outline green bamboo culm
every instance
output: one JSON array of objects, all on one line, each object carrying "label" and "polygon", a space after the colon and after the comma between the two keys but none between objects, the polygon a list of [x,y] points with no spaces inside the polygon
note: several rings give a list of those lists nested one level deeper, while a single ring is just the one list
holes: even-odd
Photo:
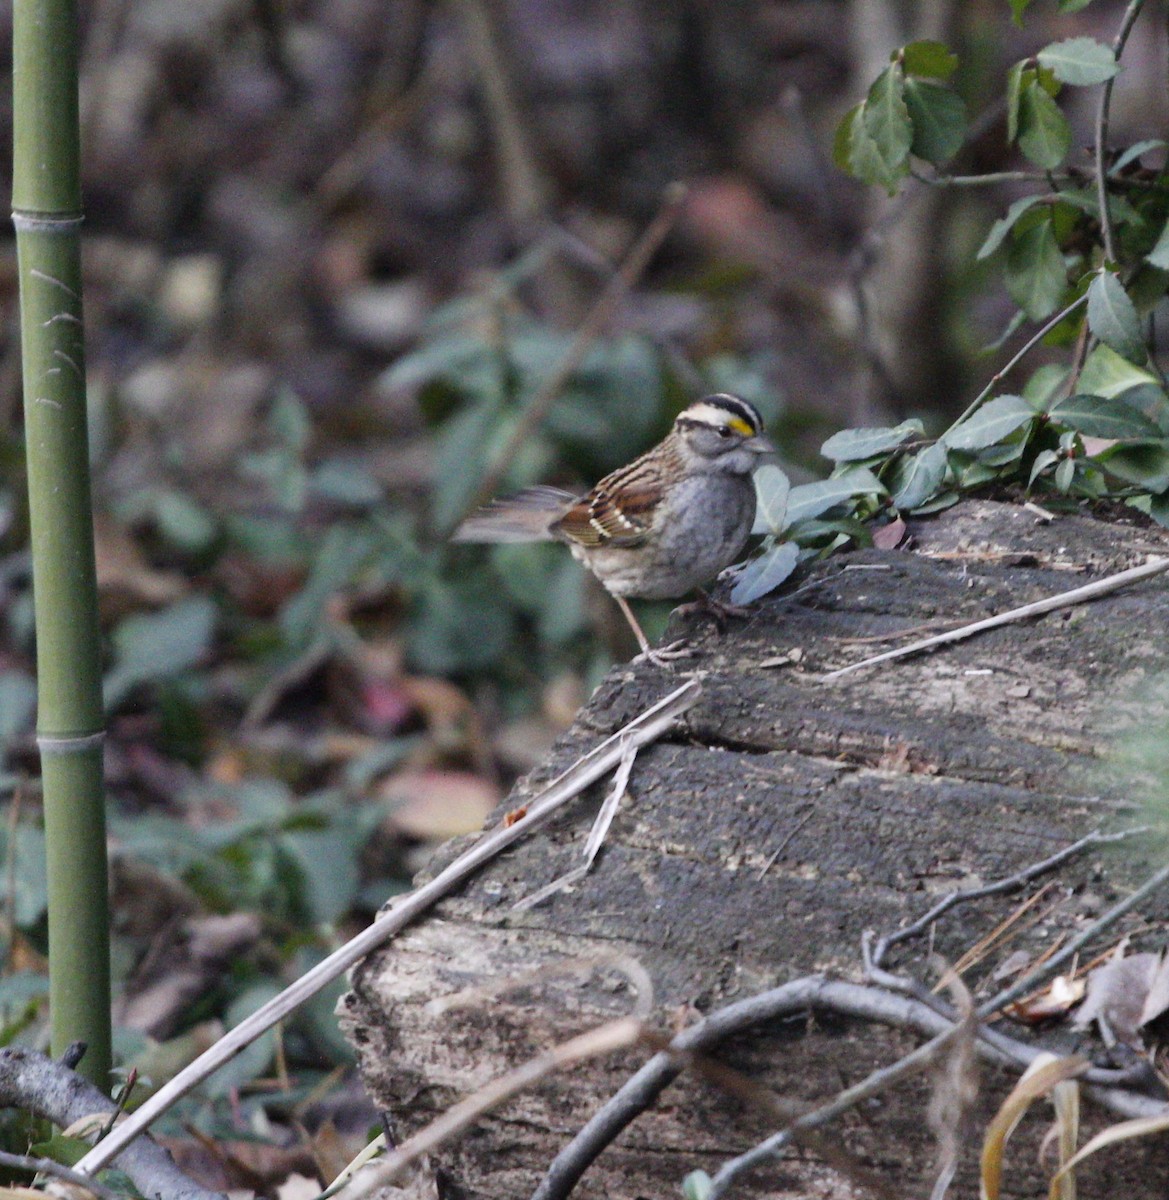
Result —
[{"label": "green bamboo culm", "polygon": [[14,125],[13,212],[19,263],[22,363],[37,648],[38,718],[48,862],[50,993],[53,1054],[60,1055],[74,1041],[88,1044],[80,1070],[101,1087],[107,1087],[111,1059],[107,874],[102,744],[104,731],[88,447],[80,267],[81,197],[80,193],[77,18],[75,0],[16,0],[14,8]]}]

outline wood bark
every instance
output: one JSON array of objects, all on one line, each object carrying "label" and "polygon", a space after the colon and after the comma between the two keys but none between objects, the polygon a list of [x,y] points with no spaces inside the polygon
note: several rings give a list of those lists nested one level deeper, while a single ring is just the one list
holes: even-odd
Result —
[{"label": "wood bark", "polygon": [[[1136,784],[1115,752],[1127,736],[1166,717],[1155,686],[1169,668],[1169,586],[1161,576],[1079,607],[989,632],[931,653],[823,682],[820,674],[896,644],[875,639],[978,620],[1169,552],[1163,531],[1071,513],[1045,525],[1021,505],[970,501],[936,519],[914,522],[911,549],[834,556],[725,632],[691,622],[700,656],[670,674],[648,664],[615,668],[541,769],[519,783],[495,820],[696,670],[705,694],[672,735],[638,755],[627,796],[592,873],[573,889],[521,914],[512,905],[575,865],[604,788],[595,788],[549,826],[486,868],[459,894],[358,967],[340,1011],[370,1091],[403,1138],[468,1092],[556,1043],[632,1008],[636,998],[611,956],[632,955],[652,977],[655,1026],[670,1034],[697,1015],[812,972],[859,981],[863,931],[890,932],[918,917],[943,893],[1009,875],[1095,829],[1139,824]],[[505,1104],[435,1156],[422,1194],[490,1200],[530,1196],[556,1153],[651,1052],[639,1049],[584,1064]],[[688,1171],[717,1167],[771,1131],[767,1115],[709,1083],[685,1074],[592,1165],[574,1197],[676,1197]],[[911,1033],[820,1014],[755,1029],[719,1047],[715,1056],[790,1100],[818,1104],[919,1044]],[[980,997],[1003,986],[990,977],[1018,949],[1037,955],[1088,921],[1160,865],[1155,844],[1138,840],[1070,860],[1018,931],[965,975]],[[936,1148],[925,1117],[933,1083],[927,1078],[901,1087],[840,1121],[830,1135],[902,1195],[929,1195]],[[925,979],[930,949],[952,963],[1017,909],[1019,896],[998,896],[950,910],[929,940],[895,950],[890,968]],[[1100,1154],[1081,1174],[1080,1196],[1163,1197],[1169,1184],[1169,1160],[1147,1140]],[[734,1195],[773,1198],[853,1196],[849,1183],[810,1154],[799,1152],[747,1176]],[[1011,1142],[1003,1194],[1044,1197],[1048,1173],[1035,1154],[1051,1110],[1040,1105]],[[951,1197],[976,1197],[980,1133],[1014,1078],[985,1069]],[[523,977],[537,967],[547,974],[440,1015],[427,1005],[434,997]],[[1159,949],[1165,898],[1160,896],[1126,924]],[[1100,1043],[1063,1023],[1046,1036],[1062,1049],[1100,1053]],[[595,961],[594,971],[556,971],[570,957]],[[1098,1129],[1112,1119],[1087,1109],[1085,1127]]]}]

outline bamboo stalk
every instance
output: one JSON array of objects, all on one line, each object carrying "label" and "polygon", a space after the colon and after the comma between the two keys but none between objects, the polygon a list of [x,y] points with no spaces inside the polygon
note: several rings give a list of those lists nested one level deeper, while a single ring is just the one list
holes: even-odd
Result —
[{"label": "bamboo stalk", "polygon": [[38,671],[38,744],[41,751],[49,894],[50,1001],[53,1052],[59,1056],[71,1042],[84,1041],[88,1048],[81,1070],[104,1089],[111,1061],[107,878],[102,748],[104,728],[89,469],[80,268],[80,190],[76,0],[16,0],[14,11],[14,127],[13,212],[19,263],[22,361]]}]

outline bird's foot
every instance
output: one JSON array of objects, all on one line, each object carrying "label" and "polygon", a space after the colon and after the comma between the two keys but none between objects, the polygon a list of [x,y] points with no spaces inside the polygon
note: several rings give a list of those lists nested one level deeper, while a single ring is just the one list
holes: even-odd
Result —
[{"label": "bird's foot", "polygon": [[647,648],[640,653],[631,661],[635,664],[648,661],[659,667],[670,668],[676,661],[697,657],[698,651],[685,639],[680,639],[665,646],[654,648]]},{"label": "bird's foot", "polygon": [[698,616],[710,616],[721,630],[724,626],[726,620],[731,617],[744,619],[752,615],[752,610],[747,607],[718,600],[700,589],[696,600],[681,605],[674,609],[674,613],[683,617]]}]

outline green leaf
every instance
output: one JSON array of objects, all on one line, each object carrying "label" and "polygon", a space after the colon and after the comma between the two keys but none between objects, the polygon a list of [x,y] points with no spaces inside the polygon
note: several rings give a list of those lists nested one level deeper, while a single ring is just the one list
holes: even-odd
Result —
[{"label": "green leaf", "polygon": [[1022,19],[1025,11],[1029,6],[1032,0],[1010,0],[1010,5],[1014,22],[1017,26],[1022,27]]},{"label": "green leaf", "polygon": [[739,574],[731,593],[732,604],[748,605],[778,587],[791,575],[799,561],[799,547],[792,541],[772,543],[762,554],[751,560]]},{"label": "green leaf", "polygon": [[1076,462],[1071,458],[1065,458],[1056,468],[1053,475],[1054,485],[1059,492],[1066,494],[1070,488],[1075,474]]},{"label": "green leaf", "polygon": [[883,495],[887,493],[884,486],[871,471],[865,468],[853,468],[829,479],[792,488],[788,499],[787,522],[789,527],[797,521],[820,515],[835,506],[862,495]]},{"label": "green leaf", "polygon": [[1067,286],[1067,271],[1050,220],[1044,220],[1019,234],[1012,244],[1005,271],[1007,289],[1012,298],[1029,319],[1037,321],[1047,318],[1059,307]]},{"label": "green leaf", "polygon": [[1153,138],[1139,141],[1130,146],[1122,153],[1116,159],[1108,170],[1108,176],[1114,176],[1121,173],[1125,167],[1151,150],[1162,148],[1167,144],[1165,140]]},{"label": "green leaf", "polygon": [[961,97],[949,88],[932,82],[911,79],[905,82],[904,96],[912,127],[911,153],[935,165],[941,165],[953,157],[964,144],[967,126],[966,106]]},{"label": "green leaf", "polygon": [[1030,79],[1034,77],[1034,72],[1026,69],[1026,60],[1015,63],[1008,73],[1006,83],[1006,105],[1007,139],[1008,144],[1012,144],[1016,141],[1018,134],[1020,99],[1025,78]]},{"label": "green leaf", "polygon": [[1148,371],[1133,364],[1108,347],[1101,344],[1089,354],[1080,377],[1078,386],[1081,392],[1104,397],[1116,397],[1135,387],[1157,384],[1157,379]]},{"label": "green leaf", "polygon": [[1131,405],[1119,399],[1080,393],[1058,401],[1048,411],[1049,419],[1055,424],[1066,427],[1086,436],[1118,440],[1135,438],[1156,439],[1161,436],[1161,429],[1143,413]]},{"label": "green leaf", "polygon": [[904,70],[908,75],[923,76],[945,80],[949,79],[959,64],[959,59],[945,44],[936,41],[922,40],[905,45],[901,53]]},{"label": "green leaf", "polygon": [[858,119],[852,123],[849,161],[854,173],[866,181],[880,184],[892,192],[898,180],[908,172],[908,158],[912,141],[912,128],[904,96],[904,75],[899,65],[893,64],[881,73],[871,87]]},{"label": "green leaf", "polygon": [[1029,422],[1037,419],[1038,415],[1035,409],[1022,398],[1014,395],[1004,395],[991,400],[984,404],[962,423],[953,427],[944,434],[941,440],[948,448],[962,450],[979,450],[1001,441]]},{"label": "green leaf", "polygon": [[988,257],[996,251],[1022,215],[1042,200],[1042,196],[1038,194],[1023,197],[1011,204],[1003,218],[994,222],[985,240],[975,256],[980,261]]},{"label": "green leaf", "polygon": [[1036,56],[1041,65],[1050,69],[1061,82],[1074,86],[1089,86],[1102,83],[1116,75],[1120,69],[1112,49],[1090,37],[1077,37],[1048,45],[1040,50]]},{"label": "green leaf", "polygon": [[892,428],[867,428],[843,430],[831,436],[821,447],[821,454],[837,462],[862,460],[882,454],[900,445],[905,441],[923,435],[924,427],[919,420],[910,420]]},{"label": "green leaf", "polygon": [[1027,84],[1019,97],[1018,144],[1025,157],[1043,170],[1053,170],[1063,162],[1070,148],[1071,132],[1067,121],[1059,107],[1039,81],[1035,80]]},{"label": "green leaf", "polygon": [[758,469],[754,476],[757,501],[755,518],[752,532],[778,535],[784,528],[790,490],[790,482],[787,476],[777,465],[768,463]]},{"label": "green leaf", "polygon": [[1028,480],[1028,489],[1033,485],[1037,477],[1054,464],[1061,460],[1058,451],[1047,449],[1040,452],[1036,457],[1032,465]]},{"label": "green leaf", "polygon": [[933,496],[943,482],[947,467],[946,446],[941,442],[936,442],[931,446],[903,460],[891,482],[892,503],[899,510],[913,511]]},{"label": "green leaf", "polygon": [[1063,14],[1072,14],[1077,13],[1086,8],[1094,0],[1057,0],[1057,7],[1059,12]]},{"label": "green leaf", "polygon": [[1094,456],[1094,460],[1103,466],[1111,474],[1125,481],[1146,488],[1153,493],[1162,493],[1169,489],[1169,440],[1162,438],[1120,443],[1104,450]]},{"label": "green leaf", "polygon": [[132,687],[140,683],[168,678],[197,664],[209,650],[214,631],[216,612],[214,603],[207,596],[194,596],[153,614],[137,614],[126,618],[114,631],[113,638],[117,664],[104,680],[105,703],[112,708]]},{"label": "green leaf", "polygon": [[1102,269],[1088,287],[1088,321],[1091,332],[1125,359],[1138,365],[1146,362],[1147,354],[1136,309],[1116,274]]},{"label": "green leaf", "polygon": [[832,159],[835,166],[842,171],[850,174],[854,172],[852,161],[852,143],[854,126],[860,118],[863,102],[854,106],[846,112],[837,125],[833,140]]},{"label": "green leaf", "polygon": [[1163,271],[1169,271],[1169,221],[1167,221],[1160,234],[1155,245],[1145,257],[1147,262],[1154,267]]}]

